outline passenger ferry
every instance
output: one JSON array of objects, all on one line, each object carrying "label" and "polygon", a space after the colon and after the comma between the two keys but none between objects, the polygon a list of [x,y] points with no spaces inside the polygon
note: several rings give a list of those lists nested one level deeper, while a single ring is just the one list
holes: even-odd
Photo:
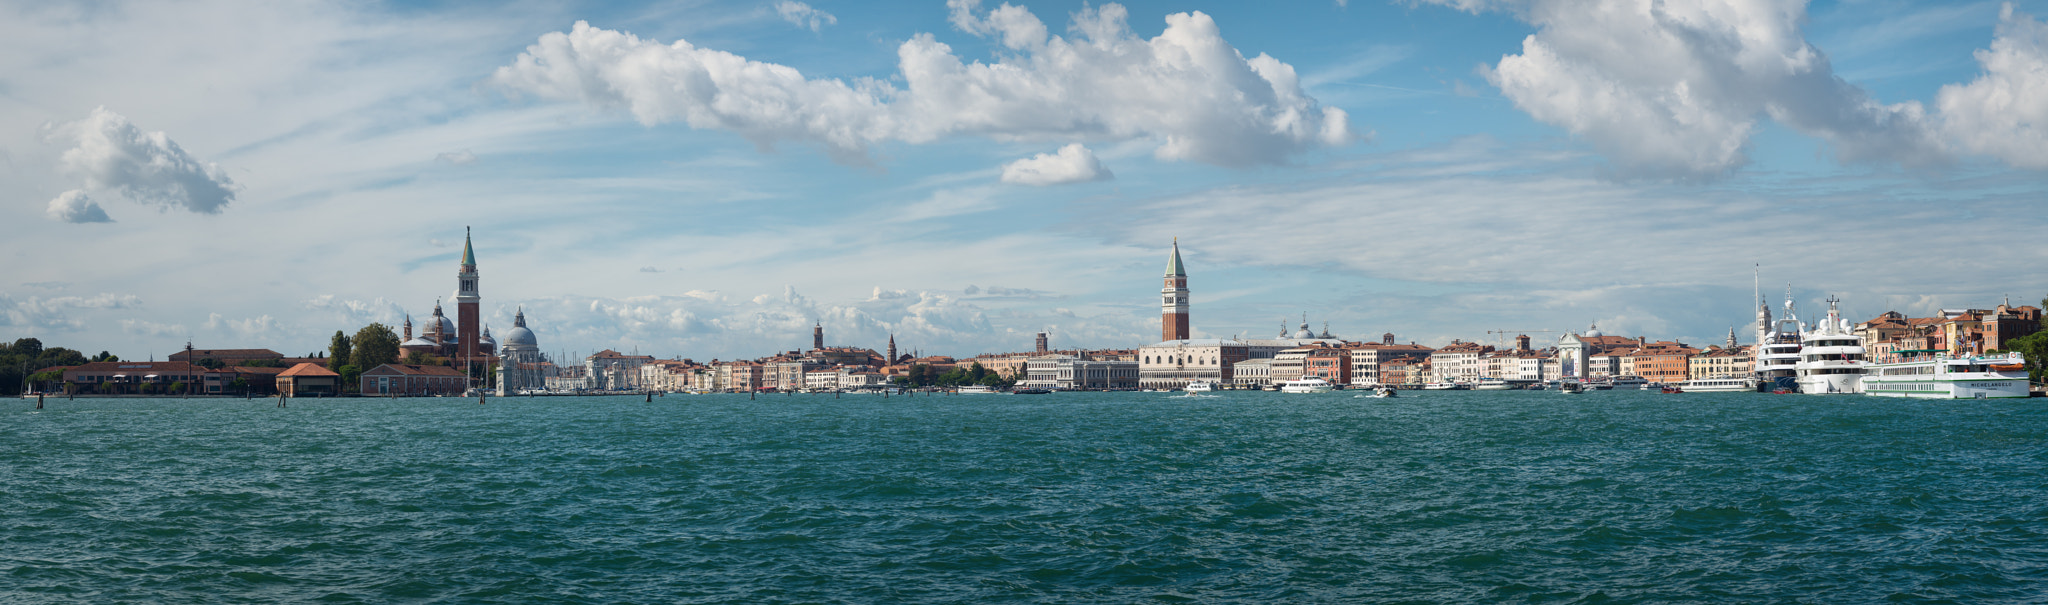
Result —
[{"label": "passenger ferry", "polygon": [[1645,379],[1639,376],[1629,375],[1621,375],[1609,378],[1607,383],[1611,389],[1618,390],[1634,389],[1643,390],[1654,390],[1655,388]]},{"label": "passenger ferry", "polygon": [[1900,361],[1867,364],[1862,379],[1862,392],[1872,396],[1949,399],[2028,398],[2028,376],[2023,366],[2024,358],[2017,352],[1994,355],[1969,355],[1951,356],[1941,350],[1906,350],[1896,352]]},{"label": "passenger ferry", "polygon": [[1504,379],[1492,377],[1482,377],[1472,388],[1475,390],[1509,390],[1511,387],[1510,383]]},{"label": "passenger ferry", "polygon": [[1725,378],[1690,380],[1680,383],[1676,386],[1686,392],[1756,392],[1760,386],[1755,378]]},{"label": "passenger ferry", "polygon": [[1322,393],[1334,390],[1335,385],[1321,378],[1310,377],[1302,379],[1282,382],[1279,391],[1286,393]]},{"label": "passenger ferry", "polygon": [[962,385],[956,391],[957,394],[965,395],[970,394],[994,394],[999,392],[994,389],[984,385]]},{"label": "passenger ferry", "polygon": [[1200,381],[1196,381],[1188,384],[1182,389],[1187,392],[1211,392],[1215,390],[1216,386],[1214,382]]},{"label": "passenger ferry", "polygon": [[1839,316],[1837,299],[1830,297],[1828,301],[1830,308],[1825,318],[1811,331],[1803,335],[1800,359],[1795,366],[1799,391],[1806,394],[1857,394],[1863,392],[1861,382],[1865,368],[1865,351],[1861,337],[1853,334],[1847,321]]},{"label": "passenger ferry", "polygon": [[1435,382],[1431,383],[1427,383],[1421,388],[1424,390],[1465,390],[1468,388],[1466,384],[1451,382]]}]

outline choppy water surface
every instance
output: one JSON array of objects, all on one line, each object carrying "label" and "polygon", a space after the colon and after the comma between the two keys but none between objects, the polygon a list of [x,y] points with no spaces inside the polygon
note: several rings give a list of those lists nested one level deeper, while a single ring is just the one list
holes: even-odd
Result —
[{"label": "choppy water surface", "polygon": [[302,400],[283,410],[263,400],[52,401],[44,412],[16,400],[0,410],[0,601],[339,602],[1186,602],[2048,602],[2048,419],[2043,400],[1943,402],[1741,394],[1425,392],[1385,401],[1334,394],[1221,393],[1205,399],[1150,393],[1025,396],[698,396],[522,399]]}]

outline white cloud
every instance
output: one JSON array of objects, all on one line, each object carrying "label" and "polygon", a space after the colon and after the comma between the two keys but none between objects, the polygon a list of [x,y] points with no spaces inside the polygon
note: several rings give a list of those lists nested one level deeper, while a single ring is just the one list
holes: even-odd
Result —
[{"label": "white cloud", "polygon": [[51,219],[71,223],[113,222],[99,205],[82,190],[70,190],[61,194],[50,202],[46,213]]},{"label": "white cloud", "polygon": [[71,318],[67,312],[77,310],[127,309],[138,307],[142,302],[137,296],[102,293],[91,297],[66,296],[45,298],[32,296],[19,299],[0,293],[0,325],[70,331],[86,329],[86,321]]},{"label": "white cloud", "polygon": [[1585,139],[1630,176],[1712,178],[1746,165],[1748,142],[1764,117],[1829,142],[1842,161],[1880,161],[1912,166],[1938,165],[1947,159],[1919,103],[1882,104],[1836,75],[1824,53],[1805,41],[1800,26],[1805,17],[1803,0],[1666,2],[1550,0],[1493,3],[1441,0],[1443,4],[1466,10],[1505,8],[1539,29],[1523,41],[1522,54],[1504,56],[1486,75],[1522,111]]},{"label": "white cloud", "polygon": [[[194,158],[163,132],[144,132],[122,116],[99,106],[84,119],[51,128],[50,139],[75,141],[75,145],[61,155],[61,170],[84,180],[84,189],[64,207],[66,213],[58,219],[78,223],[73,217],[89,218],[97,205],[84,197],[84,191],[115,193],[136,202],[158,206],[164,209],[180,208],[203,214],[217,214],[234,199],[239,188],[218,165]],[[59,206],[72,191],[52,202],[52,216],[58,216]]]},{"label": "white cloud", "polygon": [[955,22],[971,34],[996,34],[1017,53],[992,63],[966,62],[929,34],[919,34],[898,47],[900,90],[884,79],[807,79],[794,68],[755,61],[681,41],[666,45],[579,22],[568,32],[547,33],[509,65],[498,68],[492,80],[509,90],[625,111],[646,126],[681,121],[695,128],[732,130],[764,148],[786,140],[817,144],[843,162],[866,163],[870,145],[885,141],[924,142],[955,135],[1034,140],[1059,139],[1155,140],[1157,157],[1230,166],[1276,163],[1310,148],[1347,144],[1356,138],[1342,109],[1322,106],[1302,91],[1293,67],[1264,54],[1247,59],[1223,39],[1213,18],[1198,12],[1168,15],[1166,30],[1150,40],[1137,37],[1125,23],[1126,9],[1113,3],[1074,14],[1071,39],[1044,35],[1043,24],[1021,7],[1005,6],[976,18],[973,3],[954,4]]},{"label": "white cloud", "polygon": [[478,159],[470,150],[460,150],[462,151],[440,153],[436,156],[435,161],[460,166],[472,164]]},{"label": "white cloud", "polygon": [[1001,180],[1008,183],[1042,186],[1097,181],[1110,180],[1115,177],[1095,156],[1092,152],[1078,142],[1063,147],[1055,153],[1046,153],[1008,163],[1003,166]]},{"label": "white cloud", "polygon": [[816,9],[805,3],[792,0],[782,0],[776,3],[775,8],[781,18],[801,28],[806,28],[816,32],[821,31],[823,26],[836,24],[837,20],[832,14]]},{"label": "white cloud", "polygon": [[1974,53],[1984,73],[1968,84],[1953,84],[1942,87],[1936,101],[1947,137],[1961,151],[1996,157],[2016,167],[2048,170],[2048,24],[2018,12],[2008,3],[2002,7],[1997,33],[1989,49]]}]

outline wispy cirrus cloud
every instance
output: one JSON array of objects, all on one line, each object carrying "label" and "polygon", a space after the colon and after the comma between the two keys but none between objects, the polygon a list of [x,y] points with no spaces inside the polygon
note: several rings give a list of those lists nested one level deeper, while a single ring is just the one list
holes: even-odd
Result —
[{"label": "wispy cirrus cloud", "polygon": [[775,11],[782,19],[798,27],[808,29],[814,32],[820,32],[824,26],[837,24],[837,18],[830,13],[817,9],[806,3],[793,0],[781,0],[775,4]]}]

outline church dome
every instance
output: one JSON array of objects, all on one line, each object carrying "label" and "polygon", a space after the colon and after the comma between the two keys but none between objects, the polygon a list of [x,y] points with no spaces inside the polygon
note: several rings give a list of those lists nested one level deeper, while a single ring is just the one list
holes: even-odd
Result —
[{"label": "church dome", "polygon": [[508,331],[503,344],[508,349],[516,347],[537,350],[537,340],[533,332],[526,327],[522,309],[516,313],[514,327]]},{"label": "church dome", "polygon": [[431,349],[437,347],[437,344],[420,337],[416,337],[405,342],[400,345],[401,349]]},{"label": "church dome", "polygon": [[537,348],[537,339],[531,330],[522,326],[520,327],[515,327],[509,330],[502,344],[507,348],[516,347],[522,347]]},{"label": "church dome", "polygon": [[421,333],[424,334],[434,331],[434,325],[438,322],[439,330],[444,340],[451,342],[455,340],[456,334],[456,327],[455,323],[444,315],[436,315],[429,319]]},{"label": "church dome", "polygon": [[1589,329],[1585,336],[1592,337],[1601,337],[1602,335],[1601,331],[1597,328],[1597,324],[1589,325]]},{"label": "church dome", "polygon": [[1316,338],[1315,334],[1311,331],[1306,323],[1300,325],[1300,329],[1293,335],[1293,338],[1298,339],[1312,339]]}]

